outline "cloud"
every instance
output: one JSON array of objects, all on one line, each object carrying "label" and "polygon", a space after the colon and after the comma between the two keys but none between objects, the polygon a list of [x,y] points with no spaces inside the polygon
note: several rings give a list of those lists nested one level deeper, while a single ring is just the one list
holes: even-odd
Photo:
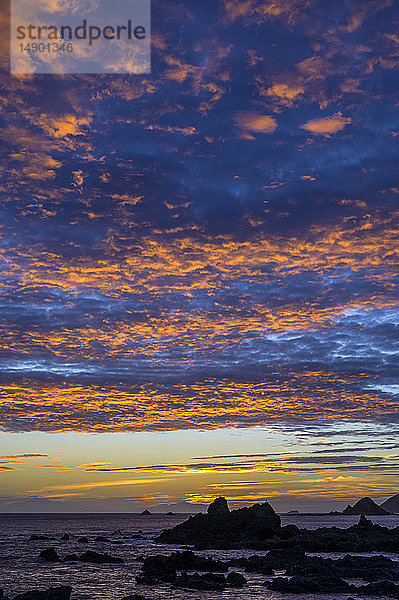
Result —
[{"label": "cloud", "polygon": [[240,136],[245,139],[255,139],[252,134],[270,134],[274,133],[277,127],[277,122],[273,117],[259,114],[255,112],[247,111],[242,111],[235,114],[235,122],[237,127],[240,132]]},{"label": "cloud", "polygon": [[49,456],[46,454],[33,454],[25,453],[27,454],[8,455],[4,455],[0,456],[0,460],[13,459],[17,459],[24,458],[22,459],[37,458],[46,458]]},{"label": "cloud", "polygon": [[325,117],[309,121],[301,126],[301,128],[315,134],[324,135],[328,136],[336,133],[343,130],[347,124],[351,123],[351,118],[346,118],[339,114],[329,117]]}]

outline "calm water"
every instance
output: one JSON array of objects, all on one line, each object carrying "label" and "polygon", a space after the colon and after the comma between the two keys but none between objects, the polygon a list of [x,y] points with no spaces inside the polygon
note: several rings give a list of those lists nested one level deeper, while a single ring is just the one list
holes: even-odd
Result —
[{"label": "calm water", "polygon": [[[172,597],[177,600],[217,600],[248,600],[252,599],[279,600],[298,597],[266,590],[261,584],[268,578],[261,575],[245,574],[250,585],[243,590],[230,590],[223,592],[202,592],[171,589],[169,585],[157,586],[137,586],[134,579],[142,564],[136,561],[136,556],[158,553],[168,553],[176,547],[153,544],[152,540],[161,530],[168,528],[186,519],[187,515],[166,516],[162,515],[143,516],[134,514],[100,515],[4,515],[0,516],[0,587],[10,596],[35,588],[44,589],[52,585],[70,585],[73,589],[72,600],[120,600],[128,594],[139,593],[149,599],[166,600]],[[89,549],[107,553],[124,558],[125,564],[107,565],[95,565],[80,563],[46,563],[39,559],[39,551],[53,546],[61,557],[68,553],[81,553]],[[283,525],[294,523],[300,527],[311,528],[330,526],[347,527],[357,522],[358,518],[349,516],[311,516],[291,515],[282,518]],[[207,551],[200,553],[226,559],[235,556],[250,556],[254,551]],[[372,517],[373,522],[393,528],[399,525],[399,515],[384,517]],[[300,600],[332,600],[346,600],[347,595],[335,595],[299,596]],[[52,536],[58,539],[45,541],[29,541],[29,537],[34,533]],[[95,542],[94,538],[99,535],[107,536],[111,542]],[[88,544],[78,543],[77,538],[84,535],[90,539]],[[67,532],[71,537],[71,541],[60,541],[60,536]],[[133,535],[141,532],[145,540],[134,539]],[[112,534],[120,529],[125,539]],[[337,553],[323,556],[339,556]],[[399,555],[390,555],[399,560]],[[115,543],[123,540],[123,544]]]}]

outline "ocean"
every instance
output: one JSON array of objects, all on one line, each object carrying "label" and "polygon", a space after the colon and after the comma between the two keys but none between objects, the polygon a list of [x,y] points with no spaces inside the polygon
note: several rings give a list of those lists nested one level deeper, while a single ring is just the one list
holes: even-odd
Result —
[{"label": "ocean", "polygon": [[[133,514],[0,514],[0,587],[11,598],[17,594],[33,589],[45,589],[51,586],[70,585],[73,589],[71,600],[120,600],[129,594],[138,593],[149,599],[200,600],[248,600],[252,599],[279,600],[299,597],[265,589],[262,584],[268,577],[261,575],[244,573],[249,585],[243,589],[230,589],[223,592],[204,592],[173,589],[167,584],[152,586],[136,586],[135,578],[142,564],[136,560],[138,556],[160,553],[167,554],[179,547],[155,544],[152,539],[164,529],[170,528],[189,517],[182,514],[170,516],[156,514],[148,516]],[[99,565],[84,563],[47,563],[38,557],[41,550],[53,547],[61,557],[75,552],[80,554],[89,549],[107,553],[123,558],[124,563]],[[326,526],[348,527],[358,521],[358,517],[329,515],[282,515],[282,525],[295,524],[300,527],[310,529]],[[197,553],[223,559],[255,554],[253,550],[234,551],[206,551]],[[374,522],[392,528],[399,525],[399,514],[385,517],[370,517]],[[331,600],[332,596],[319,594],[298,596],[303,600]],[[40,534],[57,538],[53,540],[29,541],[31,534]],[[96,536],[105,536],[111,541],[105,542],[93,541]],[[334,600],[346,600],[348,595],[333,594]],[[76,540],[83,535],[89,539],[89,543],[81,543]],[[68,533],[72,538],[68,541],[59,540],[64,533]],[[321,554],[321,556],[340,557],[340,553]],[[399,561],[399,555],[383,553]],[[134,535],[142,535],[144,539],[136,539]]]}]

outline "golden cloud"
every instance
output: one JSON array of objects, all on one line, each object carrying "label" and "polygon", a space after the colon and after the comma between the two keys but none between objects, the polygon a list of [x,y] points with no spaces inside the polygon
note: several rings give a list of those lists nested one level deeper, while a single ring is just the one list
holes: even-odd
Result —
[{"label": "golden cloud", "polygon": [[249,139],[254,139],[251,133],[260,134],[271,134],[277,129],[277,121],[272,117],[249,111],[241,111],[235,115],[235,122],[240,132],[242,137]]},{"label": "golden cloud", "polygon": [[325,117],[309,121],[300,127],[314,134],[318,134],[328,136],[343,130],[347,124],[351,123],[351,118],[344,118],[341,114],[336,114],[329,117]]}]

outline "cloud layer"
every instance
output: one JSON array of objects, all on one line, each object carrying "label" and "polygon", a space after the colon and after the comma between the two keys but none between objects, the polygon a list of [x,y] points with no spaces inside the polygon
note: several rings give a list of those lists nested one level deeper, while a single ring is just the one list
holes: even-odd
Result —
[{"label": "cloud layer", "polygon": [[153,69],[151,75],[135,76],[10,77],[5,64],[2,71],[0,237],[1,288],[0,425],[7,430],[98,431],[203,428],[348,419],[386,422],[397,419],[398,339],[397,282],[398,215],[397,156],[398,7],[394,2],[331,6],[315,0],[223,2],[159,2],[153,9]]}]

